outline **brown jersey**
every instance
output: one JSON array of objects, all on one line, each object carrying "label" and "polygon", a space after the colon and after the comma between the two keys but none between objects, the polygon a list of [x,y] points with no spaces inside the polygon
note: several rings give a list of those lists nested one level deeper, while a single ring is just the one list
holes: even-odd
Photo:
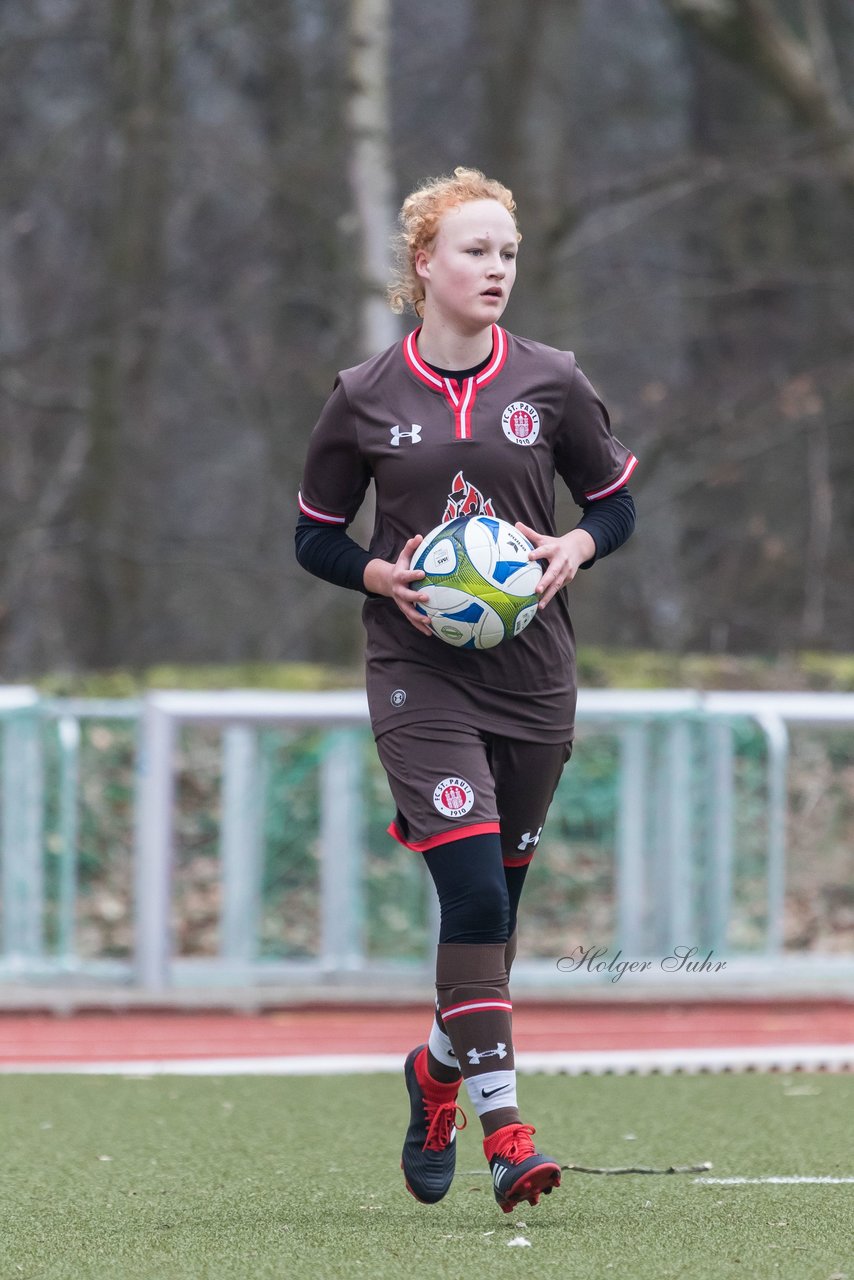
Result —
[{"label": "brown jersey", "polygon": [[[570,354],[510,334],[494,325],[492,359],[479,373],[459,383],[436,373],[419,357],[415,333],[359,366],[339,373],[333,392],[311,436],[299,499],[302,512],[316,520],[346,527],[356,514],[372,479],[376,490],[376,515],[370,554],[394,562],[407,539],[459,515],[489,514],[554,535],[555,475],[562,477],[579,506],[605,496],[625,485],[637,461],[612,434],[606,409]],[[574,637],[565,592],[560,592],[520,635],[486,651],[455,648],[414,629],[390,598],[369,597],[365,604],[367,691],[375,734],[418,720],[462,722],[484,731],[529,740],[568,742],[572,736],[576,697]]]}]

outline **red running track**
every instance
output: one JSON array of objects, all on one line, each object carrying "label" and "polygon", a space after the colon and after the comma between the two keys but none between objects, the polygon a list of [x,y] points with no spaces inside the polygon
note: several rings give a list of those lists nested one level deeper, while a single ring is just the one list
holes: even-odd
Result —
[{"label": "red running track", "polygon": [[[288,1056],[342,1053],[404,1053],[427,1036],[431,1020],[429,1007],[314,1007],[249,1014],[222,1012],[87,1012],[71,1015],[0,1013],[0,1065],[234,1057]],[[520,1051],[576,1051],[854,1044],[854,1004],[839,1000],[822,1002],[608,1005],[604,1004],[554,1005],[521,1002],[514,1012],[514,1041]]]}]

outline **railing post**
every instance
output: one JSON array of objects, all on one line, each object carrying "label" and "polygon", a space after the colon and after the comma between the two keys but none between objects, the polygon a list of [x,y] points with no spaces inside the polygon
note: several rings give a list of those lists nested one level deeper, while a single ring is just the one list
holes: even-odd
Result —
[{"label": "railing post", "polygon": [[136,903],[136,974],[140,986],[151,992],[163,991],[169,984],[171,951],[170,906],[173,857],[173,825],[175,724],[171,715],[157,705],[156,695],[149,695],[144,704],[138,759],[135,889]]},{"label": "railing post", "polygon": [[767,898],[767,916],[766,946],[769,953],[781,952],[784,941],[784,920],[786,863],[787,776],[789,739],[787,727],[782,718],[769,712],[756,717],[765,735],[768,747],[768,769]]},{"label": "railing post", "polygon": [[17,711],[6,720],[3,727],[2,771],[2,887],[4,952],[13,965],[25,967],[27,962],[42,959],[44,934],[44,894],[43,825],[44,784],[41,742],[41,723],[37,714]]},{"label": "railing post", "polygon": [[330,733],[322,765],[320,846],[321,854],[321,954],[324,970],[333,973],[361,968],[363,961],[361,872],[362,868],[361,834],[362,830],[360,736],[352,731],[339,730]]},{"label": "railing post", "polygon": [[59,817],[60,859],[58,902],[58,930],[57,947],[60,963],[67,969],[75,968],[76,905],[78,882],[78,803],[80,726],[76,716],[64,715],[58,721],[58,734],[60,753],[59,784]]},{"label": "railing post", "polygon": [[693,870],[691,816],[691,727],[686,720],[679,718],[668,723],[665,729],[666,739],[665,755],[667,780],[663,790],[663,809],[661,827],[663,879],[660,888],[662,908],[660,942],[664,948],[695,945],[693,897]]},{"label": "railing post", "polygon": [[628,955],[639,955],[646,947],[645,926],[646,896],[644,880],[644,857],[647,821],[648,728],[646,722],[628,723],[619,734],[620,752],[619,803],[616,838],[617,944]]},{"label": "railing post", "polygon": [[225,960],[249,965],[257,958],[263,847],[263,792],[257,731],[248,725],[231,725],[223,731],[223,760],[221,854],[223,901],[220,955]]},{"label": "railing post", "polygon": [[734,757],[732,724],[724,721],[710,721],[708,725],[710,792],[710,852],[706,882],[708,909],[708,945],[715,950],[726,949],[732,901],[732,884],[734,853]]}]

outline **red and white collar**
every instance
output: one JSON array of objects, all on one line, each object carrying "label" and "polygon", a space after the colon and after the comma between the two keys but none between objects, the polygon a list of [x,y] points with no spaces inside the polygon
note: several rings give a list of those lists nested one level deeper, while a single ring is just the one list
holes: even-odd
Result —
[{"label": "red and white collar", "polygon": [[493,351],[490,361],[480,373],[459,383],[434,372],[421,358],[417,348],[417,339],[421,327],[407,335],[402,344],[404,357],[410,371],[426,386],[444,395],[454,414],[456,439],[471,439],[471,414],[479,390],[497,376],[505,363],[508,347],[506,333],[496,324],[492,324]]}]

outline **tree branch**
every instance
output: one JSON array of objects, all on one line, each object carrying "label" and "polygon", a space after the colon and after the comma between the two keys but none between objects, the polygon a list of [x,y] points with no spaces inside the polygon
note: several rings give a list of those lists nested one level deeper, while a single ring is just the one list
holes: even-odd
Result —
[{"label": "tree branch", "polygon": [[854,184],[854,115],[845,98],[837,74],[827,74],[829,66],[835,73],[835,60],[820,0],[805,0],[805,13],[809,44],[801,39],[784,19],[773,0],[664,0],[674,15],[696,30],[731,60],[747,66],[787,105],[797,120],[836,138],[839,150],[837,164],[846,182]]},{"label": "tree branch", "polygon": [[16,403],[42,412],[76,414],[85,414],[89,408],[88,398],[72,393],[63,393],[35,386],[17,370],[13,368],[3,368],[0,364],[0,392]]}]

